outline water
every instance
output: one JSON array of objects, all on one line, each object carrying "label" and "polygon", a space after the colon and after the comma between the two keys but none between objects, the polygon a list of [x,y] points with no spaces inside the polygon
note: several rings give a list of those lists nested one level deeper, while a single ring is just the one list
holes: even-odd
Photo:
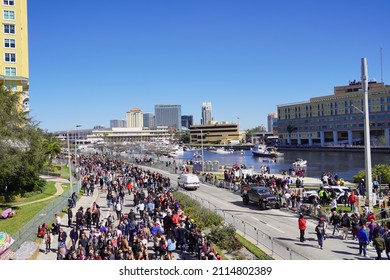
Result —
[{"label": "water", "polygon": [[[330,172],[334,175],[337,174],[346,181],[353,181],[353,176],[357,175],[359,172],[365,169],[364,152],[351,152],[307,151],[284,151],[284,158],[277,158],[275,163],[264,162],[264,158],[253,156],[251,151],[245,151],[244,156],[238,151],[231,154],[222,155],[207,151],[204,151],[204,161],[218,161],[222,164],[229,165],[239,164],[240,165],[244,164],[248,167],[253,167],[255,172],[259,172],[261,166],[269,166],[272,173],[279,173],[283,170],[288,170],[289,168],[293,168],[292,164],[297,158],[301,158],[307,161],[307,166],[304,167],[306,176],[311,177],[320,178],[323,172]],[[380,153],[372,153],[372,166],[379,164],[390,164],[390,158],[388,154]],[[187,151],[180,157],[177,159],[190,160],[202,160],[193,158],[194,151]]]}]

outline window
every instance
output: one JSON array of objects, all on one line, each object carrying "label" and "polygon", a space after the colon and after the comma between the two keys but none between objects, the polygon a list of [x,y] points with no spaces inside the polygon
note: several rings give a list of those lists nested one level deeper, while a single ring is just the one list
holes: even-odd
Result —
[{"label": "window", "polygon": [[5,76],[16,76],[16,67],[5,67]]},{"label": "window", "polygon": [[14,11],[4,10],[3,17],[6,20],[14,20],[15,18],[15,13]]},{"label": "window", "polygon": [[14,6],[14,0],[3,0],[3,5],[10,6]]},{"label": "window", "polygon": [[5,53],[5,62],[16,62],[16,54],[14,53]]},{"label": "window", "polygon": [[16,47],[15,40],[16,39],[4,39],[4,47],[7,48],[14,48]]},{"label": "window", "polygon": [[15,34],[15,25],[11,24],[4,24],[4,33],[7,34]]},{"label": "window", "polygon": [[8,81],[6,81],[5,84],[8,89],[11,89],[11,91],[16,91],[17,89],[17,82],[12,82],[12,83]]}]

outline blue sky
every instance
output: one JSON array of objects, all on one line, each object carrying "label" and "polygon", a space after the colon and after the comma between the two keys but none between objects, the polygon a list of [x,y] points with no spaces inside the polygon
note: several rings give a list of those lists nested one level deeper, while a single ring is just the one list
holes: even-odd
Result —
[{"label": "blue sky", "polygon": [[40,123],[40,127],[51,131],[71,129],[80,124],[87,129],[99,124],[108,127],[110,119],[125,119],[126,112],[135,106],[146,112],[154,112],[154,104],[181,104],[183,115],[194,115],[194,122],[199,123],[202,102],[212,101],[214,120],[236,122],[239,116],[242,130],[266,124],[267,114],[277,110],[277,105],[308,100],[312,97],[333,94],[333,86],[347,84],[349,80],[360,79],[360,65],[362,56],[367,58],[369,78],[381,81],[380,48],[383,48],[383,77],[386,84],[390,84],[390,43],[388,13],[390,5],[388,0],[358,1],[299,1],[223,0],[109,1],[95,0],[71,1],[41,1],[29,0],[28,4],[29,30],[30,98],[31,116]]}]

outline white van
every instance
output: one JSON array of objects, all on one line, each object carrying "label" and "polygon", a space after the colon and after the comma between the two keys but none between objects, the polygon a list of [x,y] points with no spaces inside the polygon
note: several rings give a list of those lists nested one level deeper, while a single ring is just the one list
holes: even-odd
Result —
[{"label": "white van", "polygon": [[178,179],[178,186],[183,188],[186,189],[191,189],[195,190],[199,188],[200,186],[200,182],[198,176],[193,174],[181,174],[179,178]]}]

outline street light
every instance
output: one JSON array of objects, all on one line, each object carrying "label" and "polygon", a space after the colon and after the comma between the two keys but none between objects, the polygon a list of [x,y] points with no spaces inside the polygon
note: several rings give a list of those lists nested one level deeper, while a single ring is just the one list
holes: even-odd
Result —
[{"label": "street light", "polygon": [[200,129],[201,135],[201,147],[202,163],[202,176],[204,173],[204,154],[203,139],[203,131],[204,130]]},{"label": "street light", "polygon": [[368,193],[369,209],[371,212],[373,209],[372,184],[371,158],[370,134],[369,123],[369,117],[368,94],[368,78],[367,63],[366,58],[361,58],[361,72],[362,88],[364,92],[364,114],[365,118],[364,127],[364,132],[365,154],[365,158],[366,180],[366,184]]},{"label": "street light", "polygon": [[67,131],[67,138],[68,154],[68,163],[69,167],[70,183],[70,193],[72,196],[73,190],[73,178],[72,174],[71,159],[70,141],[69,132],[69,128]]},{"label": "street light", "polygon": [[[78,178],[77,174],[78,176],[77,167],[77,134],[75,134],[79,132],[77,131],[76,130],[74,135],[75,143],[75,167],[76,179],[78,179],[77,176]],[[76,128],[78,128],[82,127],[82,125],[78,125],[80,124],[76,125]]]}]

